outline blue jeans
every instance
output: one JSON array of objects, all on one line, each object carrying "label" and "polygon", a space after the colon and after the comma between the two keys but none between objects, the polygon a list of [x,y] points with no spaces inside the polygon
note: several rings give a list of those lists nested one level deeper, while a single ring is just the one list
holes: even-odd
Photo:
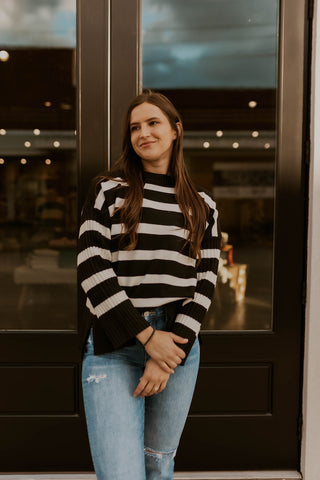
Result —
[{"label": "blue jeans", "polygon": [[[184,366],[178,366],[170,377],[165,389],[158,394],[147,397],[133,397],[133,393],[138,384],[148,357],[144,349],[138,341],[134,345],[125,347],[110,353],[96,356],[93,354],[92,333],[88,337],[83,363],[82,376],[83,393],[90,447],[95,470],[98,480],[173,480],[174,458],[191,403],[199,366],[199,342],[196,340],[189,354]],[[159,307],[143,315],[158,330],[166,330],[168,318],[164,307]]]}]

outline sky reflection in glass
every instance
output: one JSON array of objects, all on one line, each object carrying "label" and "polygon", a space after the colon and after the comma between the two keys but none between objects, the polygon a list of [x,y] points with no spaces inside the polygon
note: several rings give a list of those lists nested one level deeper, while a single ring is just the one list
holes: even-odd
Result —
[{"label": "sky reflection in glass", "polygon": [[143,58],[143,83],[144,87],[159,88],[274,88],[276,84],[278,11],[278,0],[142,0]]}]

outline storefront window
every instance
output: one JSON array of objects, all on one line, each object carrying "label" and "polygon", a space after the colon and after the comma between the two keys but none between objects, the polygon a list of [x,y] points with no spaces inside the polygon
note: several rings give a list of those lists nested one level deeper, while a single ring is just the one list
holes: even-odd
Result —
[{"label": "storefront window", "polygon": [[209,330],[239,331],[272,330],[274,219],[276,149],[276,105],[278,38],[278,0],[265,1],[261,0],[199,0],[195,2],[180,0],[142,0],[142,71],[143,87],[161,91],[171,98],[181,113],[185,130],[184,145],[186,162],[194,182],[212,192],[219,210],[222,230],[222,252],[214,301],[202,328]]},{"label": "storefront window", "polygon": [[31,2],[23,0],[2,1],[0,21],[0,87],[2,93],[0,135],[0,305],[1,311],[0,330],[71,330],[76,328],[76,265],[75,261],[77,216],[76,117],[76,74],[75,70],[76,26],[76,0],[49,0],[45,2]]}]

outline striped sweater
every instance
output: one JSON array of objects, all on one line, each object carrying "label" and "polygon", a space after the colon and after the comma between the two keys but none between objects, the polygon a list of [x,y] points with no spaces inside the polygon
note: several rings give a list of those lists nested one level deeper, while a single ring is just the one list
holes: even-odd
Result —
[{"label": "striped sweater", "polygon": [[135,250],[127,250],[118,244],[122,226],[118,209],[123,203],[127,185],[122,178],[101,181],[98,186],[90,191],[83,209],[79,234],[78,276],[86,297],[86,304],[92,316],[94,345],[95,354],[100,354],[117,349],[132,342],[137,334],[150,325],[140,313],[153,307],[175,303],[178,307],[170,331],[189,339],[188,344],[182,346],[187,356],[200,329],[201,323],[210,305],[216,281],[219,255],[220,239],[217,226],[217,212],[215,203],[209,195],[203,191],[198,191],[209,207],[207,226],[201,249],[201,261],[197,263],[196,259],[190,257],[185,242],[188,233],[184,228],[184,218],[176,199],[173,178],[166,175],[144,172],[144,188],[141,221],[138,227],[138,242]]}]

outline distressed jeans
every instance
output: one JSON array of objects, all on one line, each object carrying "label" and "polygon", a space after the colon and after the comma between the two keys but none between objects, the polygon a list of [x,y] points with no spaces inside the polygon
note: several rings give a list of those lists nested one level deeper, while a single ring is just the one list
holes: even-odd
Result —
[{"label": "distressed jeans", "polygon": [[[190,352],[184,366],[178,366],[170,377],[165,389],[158,394],[143,398],[133,397],[133,393],[138,384],[148,356],[138,340],[134,345],[125,347],[110,353],[97,356],[93,354],[92,333],[88,337],[83,363],[82,374],[83,393],[89,441],[95,470],[98,480],[173,480],[174,458],[191,403],[199,366],[199,343],[197,338]],[[145,312],[144,316],[155,329],[166,330],[167,316],[165,308],[159,307],[149,312]]]}]

